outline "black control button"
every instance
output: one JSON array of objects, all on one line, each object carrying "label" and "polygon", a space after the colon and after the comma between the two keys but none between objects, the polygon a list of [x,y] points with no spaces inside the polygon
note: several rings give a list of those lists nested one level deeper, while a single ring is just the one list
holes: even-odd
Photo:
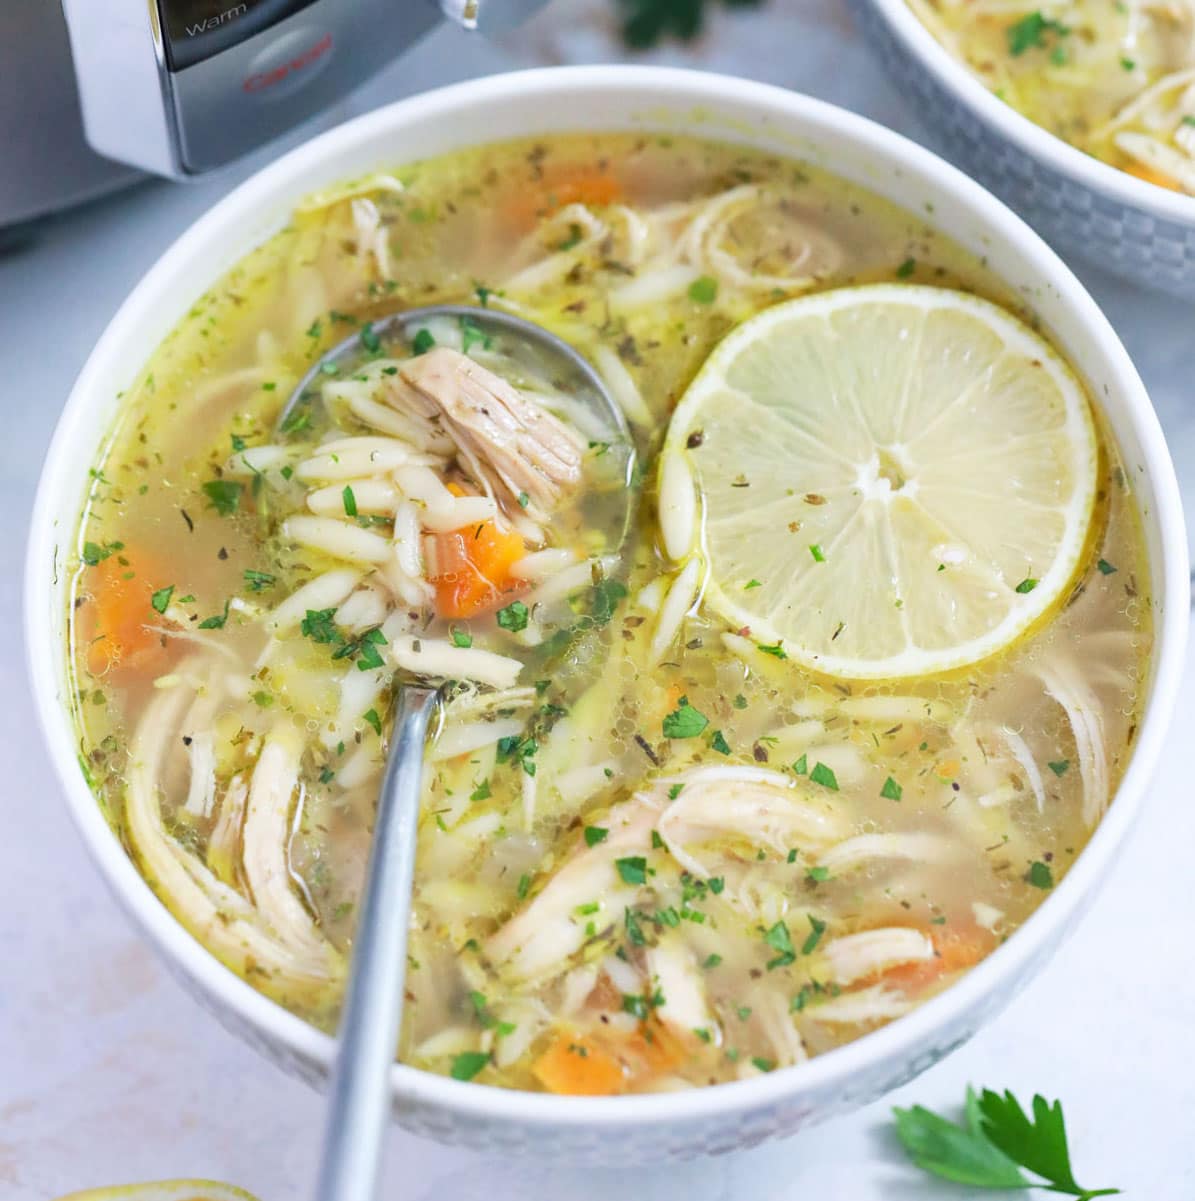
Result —
[{"label": "black control button", "polygon": [[238,4],[231,0],[158,0],[164,37],[167,63],[171,71],[180,71],[236,45],[317,2],[317,0],[244,0]]}]

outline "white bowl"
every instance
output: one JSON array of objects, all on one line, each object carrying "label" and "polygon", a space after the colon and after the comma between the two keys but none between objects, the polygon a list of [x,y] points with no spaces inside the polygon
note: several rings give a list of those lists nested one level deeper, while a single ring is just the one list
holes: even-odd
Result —
[{"label": "white bowl", "polygon": [[1195,196],[1177,193],[1139,179],[1085,153],[1042,128],[996,97],[970,70],[951,55],[920,22],[904,0],[846,0],[858,25],[876,50],[900,91],[912,101],[918,114],[941,140],[947,155],[1001,197],[1055,245],[1142,286],[1195,300]]},{"label": "white bowl", "polygon": [[181,237],[130,295],[97,344],[62,415],[41,479],[28,555],[26,609],[28,649],[37,710],[74,818],[106,880],[181,980],[228,1026],[276,1061],[316,1085],[326,1077],[333,1040],[267,999],[221,965],[178,924],[145,883],[106,822],[82,775],[68,705],[65,574],[58,569],[74,543],[88,472],[112,424],[120,393],[195,299],[235,262],[277,230],[301,195],[335,181],[487,139],[569,130],[633,129],[687,131],[813,160],[921,215],[932,201],[935,225],[971,250],[986,255],[1010,286],[1028,299],[1105,408],[1137,487],[1150,553],[1157,636],[1149,698],[1132,760],[1108,815],[1063,881],[1019,932],[956,985],[900,1021],[806,1064],[748,1081],[679,1093],[612,1098],[566,1098],[480,1087],[396,1065],[392,1074],[397,1121],[421,1134],[507,1153],[559,1154],[582,1160],[677,1158],[740,1148],[852,1109],[907,1081],[964,1041],[1043,965],[1109,869],[1139,810],[1177,691],[1187,623],[1187,550],[1177,485],[1163,436],[1142,384],[1113,330],[1067,268],[1027,226],[976,184],[923,149],[864,119],[791,92],[719,76],[653,68],[605,67],[537,71],[484,79],[403,101],[333,130],[290,153],[236,189]]}]

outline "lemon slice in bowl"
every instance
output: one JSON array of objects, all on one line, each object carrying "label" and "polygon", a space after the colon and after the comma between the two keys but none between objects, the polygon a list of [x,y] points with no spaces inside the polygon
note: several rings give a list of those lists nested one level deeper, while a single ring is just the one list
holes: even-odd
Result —
[{"label": "lemon slice in bowl", "polygon": [[[896,284],[840,289],[776,305],[738,327],[716,348],[682,398],[672,418],[662,456],[660,510],[665,546],[675,559],[700,550],[707,564],[704,603],[772,653],[834,677],[858,679],[899,678],[958,669],[1000,652],[1062,598],[1083,554],[1096,493],[1099,447],[1088,398],[1071,369],[1039,335],[995,304],[952,290]],[[694,485],[701,504],[693,506],[685,491]]]}]

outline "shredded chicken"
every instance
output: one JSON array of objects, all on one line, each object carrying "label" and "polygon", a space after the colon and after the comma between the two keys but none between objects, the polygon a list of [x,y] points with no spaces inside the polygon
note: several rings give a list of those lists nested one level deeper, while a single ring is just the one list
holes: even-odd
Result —
[{"label": "shredded chicken", "polygon": [[412,387],[408,396],[426,419],[440,418],[462,461],[509,518],[524,511],[534,520],[543,522],[570,490],[580,483],[583,447],[577,435],[543,408],[527,400],[510,384],[463,354],[442,346],[409,360],[402,369],[402,379]]}]

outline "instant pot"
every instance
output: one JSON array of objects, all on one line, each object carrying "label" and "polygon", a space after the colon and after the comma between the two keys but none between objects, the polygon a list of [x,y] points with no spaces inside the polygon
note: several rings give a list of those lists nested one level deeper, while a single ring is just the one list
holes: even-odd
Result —
[{"label": "instant pot", "polygon": [[519,23],[546,0],[60,0],[0,0],[0,143],[6,159],[0,173],[0,233],[116,188],[146,173],[180,179],[199,175],[233,160],[311,119],[407,50],[444,18],[469,29],[494,30]]}]

